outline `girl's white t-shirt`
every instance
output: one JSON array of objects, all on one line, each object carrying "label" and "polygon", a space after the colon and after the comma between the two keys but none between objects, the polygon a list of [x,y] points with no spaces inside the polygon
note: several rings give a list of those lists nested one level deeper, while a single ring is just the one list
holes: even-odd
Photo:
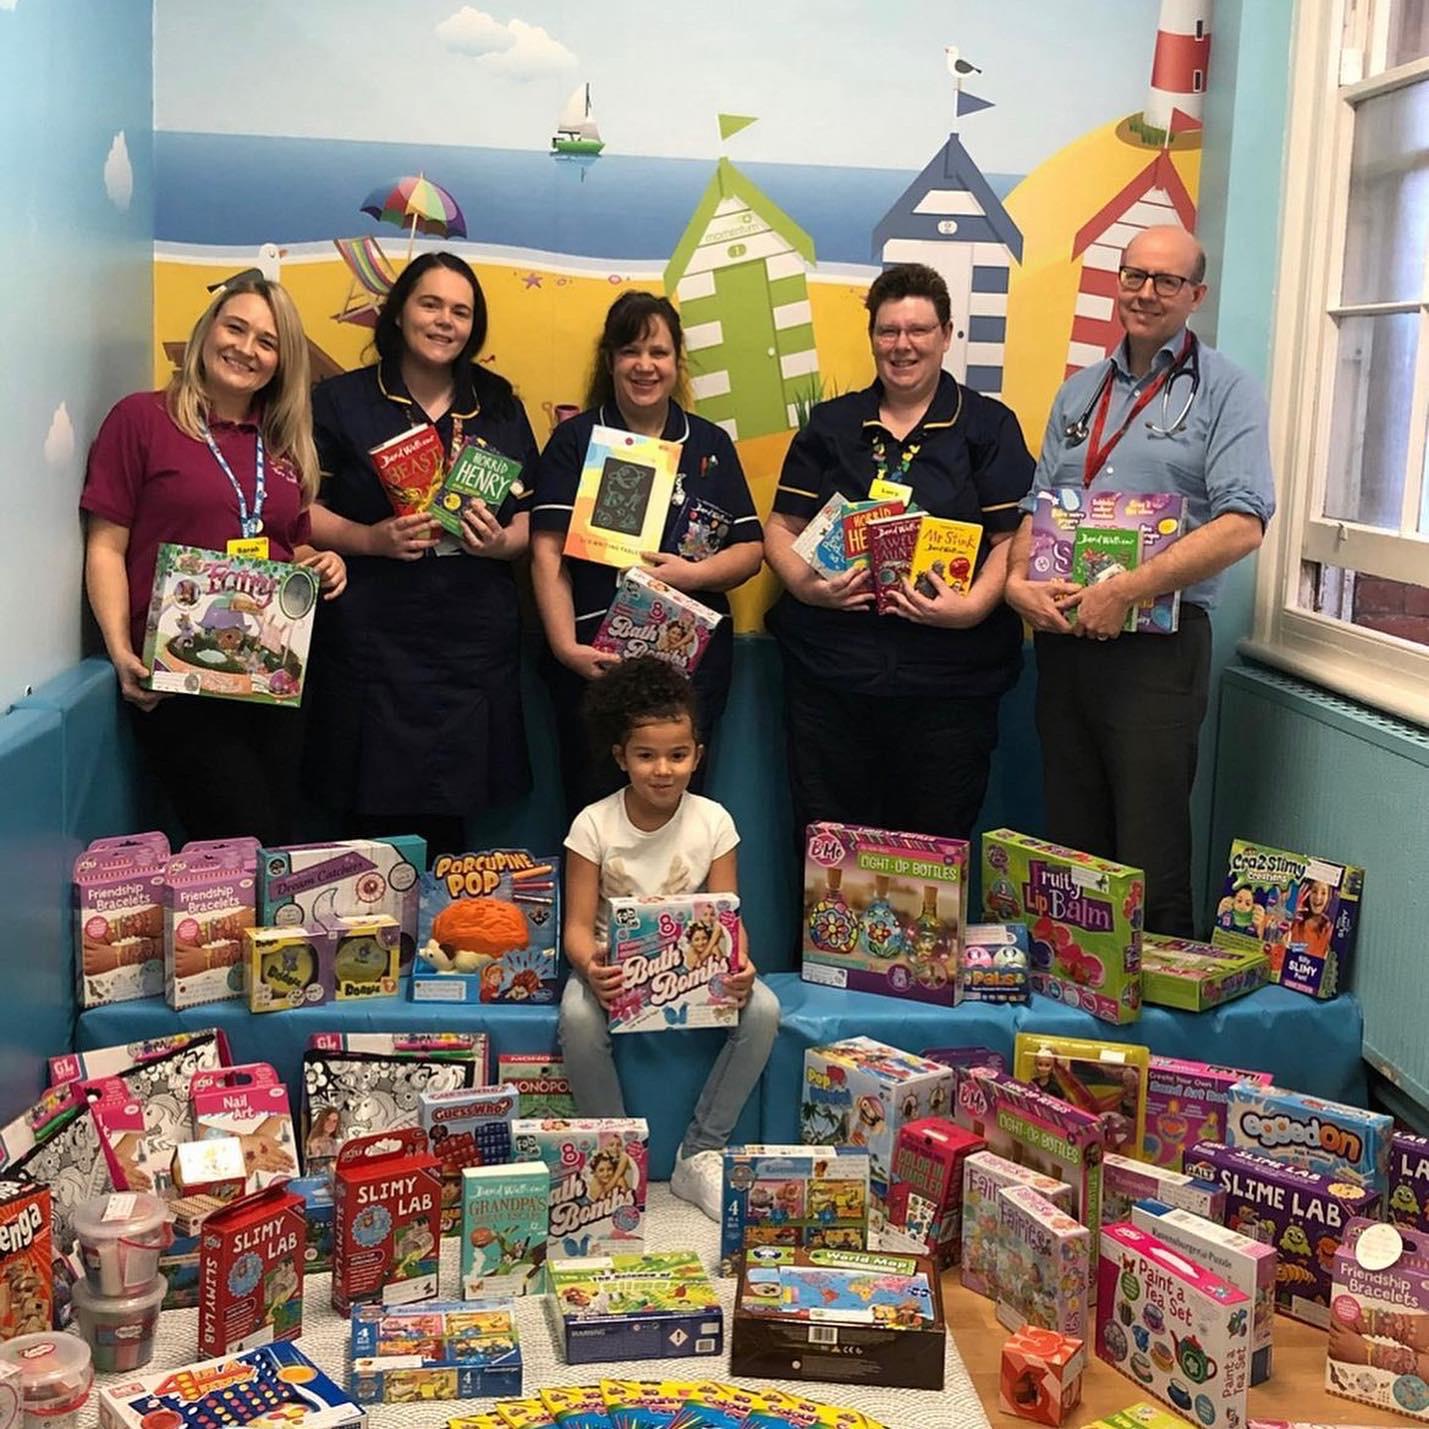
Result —
[{"label": "girl's white t-shirt", "polygon": [[607,946],[610,897],[671,896],[703,891],[712,862],[738,845],[739,836],[728,810],[714,800],[686,792],[669,821],[654,831],[639,830],[629,819],[623,789],[583,809],[572,824],[564,846],[598,866],[600,879],[595,934],[598,946]]}]

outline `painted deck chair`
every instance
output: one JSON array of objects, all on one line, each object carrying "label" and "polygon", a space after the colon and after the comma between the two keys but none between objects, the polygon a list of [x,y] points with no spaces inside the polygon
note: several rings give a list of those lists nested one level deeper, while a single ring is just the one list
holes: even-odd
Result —
[{"label": "painted deck chair", "polygon": [[358,238],[332,240],[351,275],[348,290],[341,310],[334,316],[334,320],[374,328],[382,303],[396,280],[396,273],[376,238],[370,235]]}]

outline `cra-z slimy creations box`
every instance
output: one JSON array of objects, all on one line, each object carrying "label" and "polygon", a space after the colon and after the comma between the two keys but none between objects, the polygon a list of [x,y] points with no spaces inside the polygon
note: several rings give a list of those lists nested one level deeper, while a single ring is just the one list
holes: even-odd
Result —
[{"label": "cra-z slimy creations box", "polygon": [[992,921],[1026,921],[1029,931],[1030,980],[1033,990],[1086,1011],[1101,1020],[1120,1025],[1138,1020],[1141,1006],[1141,951],[1145,881],[1143,871],[1002,828],[982,835],[982,880],[984,915]]},{"label": "cra-z slimy creations box", "polygon": [[1391,1116],[1268,1085],[1238,1083],[1228,1091],[1226,1143],[1239,1149],[1255,1151],[1338,1180],[1350,1180],[1382,1195],[1387,1191],[1393,1124]]}]

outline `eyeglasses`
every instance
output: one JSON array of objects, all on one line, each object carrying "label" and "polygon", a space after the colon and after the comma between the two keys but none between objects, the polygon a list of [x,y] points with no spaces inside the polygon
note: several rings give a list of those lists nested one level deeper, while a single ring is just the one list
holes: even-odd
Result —
[{"label": "eyeglasses", "polygon": [[1123,266],[1117,271],[1121,289],[1130,292],[1139,292],[1149,279],[1152,283],[1156,295],[1165,298],[1175,297],[1186,284],[1194,281],[1182,275],[1163,272],[1153,272],[1140,268]]},{"label": "eyeglasses", "polygon": [[921,345],[943,331],[940,325],[924,325],[892,326],[876,326],[873,331],[873,339],[880,347],[894,347],[901,336],[906,336],[910,343]]}]

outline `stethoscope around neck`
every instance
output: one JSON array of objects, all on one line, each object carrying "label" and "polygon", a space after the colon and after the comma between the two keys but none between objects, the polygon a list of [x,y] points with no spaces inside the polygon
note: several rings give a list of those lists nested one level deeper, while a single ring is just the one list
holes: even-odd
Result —
[{"label": "stethoscope around neck", "polygon": [[[1200,385],[1199,340],[1194,333],[1188,332],[1186,345],[1170,366],[1161,389],[1161,424],[1148,419],[1144,426],[1153,437],[1169,438],[1184,430]],[[1066,424],[1063,430],[1067,447],[1076,447],[1088,439],[1094,412],[1114,380],[1116,368],[1115,359],[1108,359],[1105,371],[1094,392],[1077,419]],[[1173,387],[1182,376],[1188,378],[1190,385],[1175,421],[1168,421]]]}]

